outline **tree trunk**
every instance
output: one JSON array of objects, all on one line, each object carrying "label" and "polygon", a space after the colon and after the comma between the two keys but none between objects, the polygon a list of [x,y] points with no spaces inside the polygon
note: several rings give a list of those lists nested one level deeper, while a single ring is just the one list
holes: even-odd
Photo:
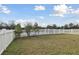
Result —
[{"label": "tree trunk", "polygon": [[30,32],[27,32],[27,36],[29,37],[30,36]]}]

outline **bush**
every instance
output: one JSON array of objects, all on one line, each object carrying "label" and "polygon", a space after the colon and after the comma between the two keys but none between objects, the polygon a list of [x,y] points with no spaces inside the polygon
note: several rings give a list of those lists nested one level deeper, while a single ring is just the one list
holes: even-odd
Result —
[{"label": "bush", "polygon": [[21,31],[22,33],[21,25],[19,24],[18,23],[15,27],[15,33],[16,37],[20,37]]}]

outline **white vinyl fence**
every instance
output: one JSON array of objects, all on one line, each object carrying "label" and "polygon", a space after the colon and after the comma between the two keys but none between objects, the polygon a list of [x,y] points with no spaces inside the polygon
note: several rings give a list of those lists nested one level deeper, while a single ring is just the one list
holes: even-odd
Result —
[{"label": "white vinyl fence", "polygon": [[15,37],[13,30],[3,30],[1,31],[0,32],[0,54],[4,51],[13,40]]},{"label": "white vinyl fence", "polygon": [[[15,37],[14,31],[12,30],[0,30],[0,54],[4,51],[13,40]],[[40,29],[39,32],[34,33],[36,32],[31,32],[30,36],[31,34],[31,36],[35,35],[39,35],[52,34],[79,34],[79,29]],[[21,37],[27,36],[27,34],[24,30],[22,34],[21,32]]]},{"label": "white vinyl fence", "polygon": [[[36,32],[31,32],[30,36],[31,34],[31,36],[35,35],[39,35],[52,34],[79,34],[79,29],[40,29],[39,32],[34,33]],[[24,30],[23,33],[22,32],[21,37],[27,36],[27,34]]]}]

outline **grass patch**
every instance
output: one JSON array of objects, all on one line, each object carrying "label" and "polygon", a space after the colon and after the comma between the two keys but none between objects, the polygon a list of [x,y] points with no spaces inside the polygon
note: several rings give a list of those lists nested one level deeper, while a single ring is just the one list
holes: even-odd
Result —
[{"label": "grass patch", "polygon": [[3,55],[71,55],[71,54],[75,55],[79,54],[79,35],[71,35],[67,34],[69,35],[65,34],[60,34],[62,35],[42,35],[38,36],[34,37],[36,36],[32,37],[25,37],[18,39],[14,40],[10,45],[3,53]]}]

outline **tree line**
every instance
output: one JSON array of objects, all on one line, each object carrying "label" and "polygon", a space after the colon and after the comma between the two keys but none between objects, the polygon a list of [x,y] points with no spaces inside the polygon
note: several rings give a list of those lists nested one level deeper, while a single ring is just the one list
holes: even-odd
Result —
[{"label": "tree line", "polygon": [[[58,26],[55,24],[51,25],[47,25],[46,27],[39,26],[37,22],[35,25],[38,25],[38,28],[43,29],[79,29],[79,24],[76,24],[72,23],[66,24],[62,26]],[[2,28],[9,29],[15,29],[16,26],[14,22],[10,22],[9,24],[2,22],[0,24],[0,29],[4,29]],[[33,26],[32,23],[31,26]],[[23,27],[22,29],[24,29]]]},{"label": "tree line", "polygon": [[66,24],[62,26],[58,26],[55,24],[51,25],[47,25],[47,28],[50,29],[79,29],[79,24],[69,23],[70,24]]},{"label": "tree line", "polygon": [[24,26],[26,27],[22,28],[20,24],[15,25],[14,22],[12,22],[8,24],[4,23],[0,23],[0,29],[4,28],[8,29],[12,29],[15,30],[15,35],[18,37],[20,37],[21,32],[22,34],[22,29],[23,31],[24,29],[27,34],[27,36],[30,36],[30,34],[32,31],[36,33],[39,32],[39,29],[79,29],[79,25],[78,24],[74,24],[72,23],[66,24],[62,26],[57,26],[56,24],[50,25],[45,26],[47,27],[43,27],[39,26],[37,22],[33,23],[35,24],[27,23],[28,24]]}]

